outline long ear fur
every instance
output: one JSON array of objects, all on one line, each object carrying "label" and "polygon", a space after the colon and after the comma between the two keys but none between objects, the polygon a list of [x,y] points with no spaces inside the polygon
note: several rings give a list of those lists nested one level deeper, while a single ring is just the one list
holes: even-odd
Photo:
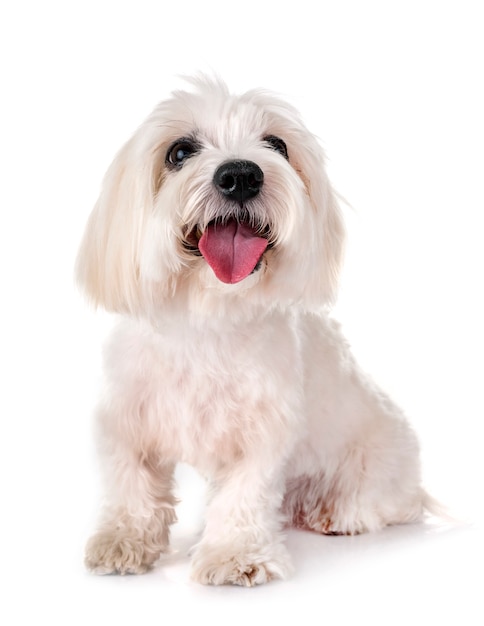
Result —
[{"label": "long ear fur", "polygon": [[155,195],[155,185],[160,174],[154,171],[155,162],[150,151],[143,150],[137,143],[135,135],[120,151],[108,170],[104,180],[100,196],[89,218],[77,258],[76,271],[78,283],[95,305],[100,305],[110,311],[119,312],[134,312],[139,305],[141,287],[139,278],[140,248],[145,222],[152,209]]},{"label": "long ear fur", "polygon": [[316,218],[316,229],[311,233],[305,234],[315,240],[313,249],[319,251],[319,257],[316,262],[318,270],[307,274],[313,278],[307,282],[306,295],[307,302],[312,302],[317,306],[322,303],[327,304],[333,303],[336,298],[339,280],[339,276],[343,258],[345,238],[345,228],[342,214],[336,195],[327,176],[325,168],[325,155],[315,136],[307,136],[299,138],[304,149],[298,153],[295,167],[306,187]]},{"label": "long ear fur", "polygon": [[339,279],[343,258],[346,233],[342,215],[337,198],[336,194],[326,176],[326,183],[323,189],[311,189],[311,195],[312,201],[319,204],[319,210],[322,211],[322,222],[323,252],[322,256],[321,279],[324,285],[324,299],[326,303],[330,304],[334,302],[336,298],[339,284]]}]

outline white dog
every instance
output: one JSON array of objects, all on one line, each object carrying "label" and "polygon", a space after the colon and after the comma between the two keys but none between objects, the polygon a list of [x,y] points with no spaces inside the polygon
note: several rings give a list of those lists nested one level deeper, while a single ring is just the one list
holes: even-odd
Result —
[{"label": "white dog", "polygon": [[105,463],[108,499],[100,526],[87,545],[87,566],[98,572],[140,573],[146,571],[169,546],[169,527],[176,520],[173,475],[176,462],[188,462],[211,480],[211,493],[203,535],[192,556],[193,579],[203,583],[252,585],[288,575],[292,567],[284,543],[284,528],[289,525],[327,534],[353,534],[420,519],[429,499],[421,486],[417,439],[399,409],[359,370],[339,329],[325,312],[335,295],[344,237],[341,214],[325,171],[322,150],[292,107],[263,90],[234,97],[218,79],[193,79],[191,91],[179,91],[160,104],[117,155],[106,176],[102,192],[87,225],[77,264],[78,281],[92,301],[123,316],[106,354],[106,391],[99,408],[103,459]]}]

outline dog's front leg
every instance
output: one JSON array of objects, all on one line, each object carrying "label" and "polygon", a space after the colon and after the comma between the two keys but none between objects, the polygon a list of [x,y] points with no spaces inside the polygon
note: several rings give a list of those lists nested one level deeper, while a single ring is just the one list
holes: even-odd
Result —
[{"label": "dog's front leg", "polygon": [[202,539],[196,548],[192,564],[192,575],[193,579],[204,584],[233,584],[248,586],[264,583],[274,578],[284,578],[291,572],[291,566],[289,556],[284,545],[283,520],[280,511],[283,487],[282,468],[270,469],[263,465],[264,455],[260,458],[253,458],[240,462],[219,481],[208,508],[205,531]]},{"label": "dog's front leg", "polygon": [[106,503],[98,529],[86,545],[86,566],[98,573],[145,573],[168,546],[170,524],[177,520],[174,509],[176,501],[172,491],[174,464],[164,462],[155,446],[150,449],[142,440],[135,426],[137,420],[133,419],[132,429],[125,427],[129,419],[128,411],[104,410],[100,416],[104,429],[104,455],[106,478]]},{"label": "dog's front leg", "polygon": [[106,506],[98,530],[90,539],[86,547],[86,566],[97,573],[128,573],[137,574],[146,572],[167,548],[169,540],[169,527],[176,519],[173,506],[174,500],[168,486],[171,482],[172,467],[147,468],[143,462],[137,463],[128,461],[124,466],[119,477],[127,491],[125,497],[117,498]]}]

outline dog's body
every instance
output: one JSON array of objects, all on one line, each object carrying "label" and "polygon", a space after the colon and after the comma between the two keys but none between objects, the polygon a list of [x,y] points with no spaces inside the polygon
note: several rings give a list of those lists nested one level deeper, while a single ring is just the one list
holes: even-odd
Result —
[{"label": "dog's body", "polygon": [[155,562],[168,545],[170,524],[175,521],[172,475],[177,461],[190,462],[212,481],[205,531],[193,557],[193,577],[203,583],[255,584],[287,575],[291,567],[283,542],[283,529],[288,524],[325,533],[357,533],[420,518],[427,498],[420,485],[418,443],[400,410],[360,372],[335,322],[324,311],[334,295],[343,239],[342,219],[324,169],[322,152],[293,109],[269,94],[254,91],[238,97],[230,95],[221,82],[201,80],[195,93],[179,92],[158,107],[118,155],[107,175],[102,195],[90,219],[79,257],[78,276],[91,299],[125,316],[107,349],[107,392],[99,408],[108,497],[102,524],[87,546],[87,565],[100,572],[143,572]]}]

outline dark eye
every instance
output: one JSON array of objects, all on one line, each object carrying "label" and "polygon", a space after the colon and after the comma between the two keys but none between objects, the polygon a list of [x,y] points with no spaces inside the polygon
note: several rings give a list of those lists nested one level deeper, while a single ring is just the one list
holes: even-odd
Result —
[{"label": "dark eye", "polygon": [[186,160],[200,150],[200,146],[191,139],[182,138],[175,141],[170,147],[167,152],[165,161],[167,165],[173,168],[180,168]]},{"label": "dark eye", "polygon": [[279,153],[286,159],[288,159],[287,147],[284,141],[280,138],[276,136],[272,135],[264,136],[264,141],[268,143],[272,149]]}]

